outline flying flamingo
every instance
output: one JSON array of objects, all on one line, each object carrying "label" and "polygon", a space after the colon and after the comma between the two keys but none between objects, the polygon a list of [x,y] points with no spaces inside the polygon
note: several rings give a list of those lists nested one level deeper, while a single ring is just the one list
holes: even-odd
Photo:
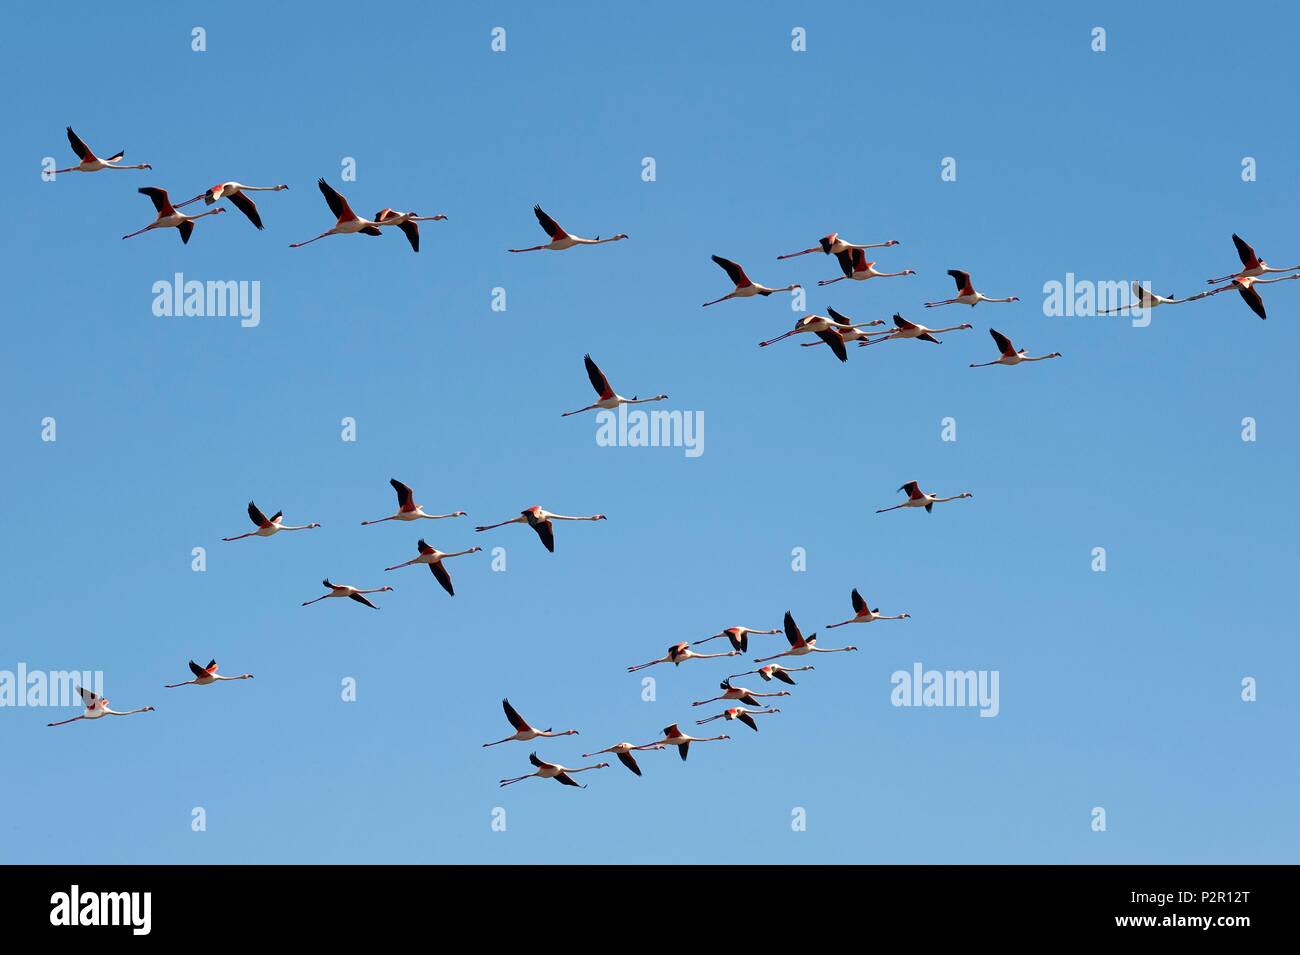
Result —
[{"label": "flying flamingo", "polygon": [[927,303],[925,307],[936,307],[949,304],[963,304],[973,307],[980,302],[1016,302],[1020,300],[1016,295],[1004,298],[990,298],[975,290],[971,282],[969,273],[960,270],[950,269],[947,273],[953,278],[956,284],[958,293],[956,297],[950,299]]},{"label": "flying flamingo", "polygon": [[137,190],[140,194],[148,196],[153,203],[158,213],[154,222],[142,229],[123,236],[122,239],[129,239],[155,229],[174,227],[178,229],[183,244],[187,244],[194,229],[194,223],[197,219],[225,212],[225,209],[221,207],[193,216],[178,212],[170,203],[166,190],[155,187],[144,187]]},{"label": "flying flamingo", "polygon": [[554,553],[553,520],[572,521],[595,521],[608,519],[602,514],[583,516],[564,516],[547,511],[538,506],[533,506],[521,512],[520,516],[495,524],[475,527],[476,532],[481,532],[515,523],[526,523],[535,530],[548,551]]},{"label": "flying flamingo", "polygon": [[936,334],[952,331],[973,329],[972,325],[968,323],[942,328],[932,328],[904,319],[901,314],[895,313],[893,320],[896,328],[890,332],[876,333],[875,337],[859,341],[859,347],[897,339],[917,339],[934,343],[943,343],[938,339],[932,337]]},{"label": "flying flamingo", "polygon": [[188,664],[196,679],[176,684],[164,685],[164,688],[174,688],[189,685],[206,686],[222,681],[235,681],[255,678],[253,674],[247,673],[236,676],[222,676],[217,674],[218,664],[212,659],[208,665],[204,667],[191,660]]},{"label": "flying flamingo", "polygon": [[673,745],[678,747],[678,752],[683,762],[687,760],[689,748],[692,742],[729,740],[730,736],[724,734],[719,736],[702,738],[691,736],[680,731],[679,725],[675,723],[663,728],[664,739],[658,742],[665,745]]},{"label": "flying flamingo", "polygon": [[151,164],[120,164],[116,162],[124,157],[124,151],[120,151],[107,159],[100,159],[86,146],[69,125],[66,129],[67,136],[73,150],[80,161],[77,166],[54,170],[54,174],[70,172],[95,172],[106,169],[152,169]]},{"label": "flying flamingo", "polygon": [[730,676],[728,680],[747,675],[758,674],[764,681],[769,682],[774,678],[789,685],[796,685],[796,681],[788,675],[789,673],[805,671],[816,669],[811,665],[791,668],[776,664],[769,664],[756,670]]},{"label": "flying flamingo", "polygon": [[646,750],[662,750],[667,747],[661,743],[651,743],[638,746],[627,742],[621,742],[609,747],[592,753],[582,754],[582,758],[592,758],[605,753],[612,753],[632,772],[638,776],[642,775],[639,765],[631,753],[635,751]]},{"label": "flying flamingo", "polygon": [[758,726],[753,716],[757,715],[776,714],[781,712],[779,708],[759,709],[747,709],[743,707],[731,707],[717,715],[696,721],[697,725],[703,725],[718,719],[724,719],[728,721],[739,720],[757,733]]},{"label": "flying flamingo", "polygon": [[1109,314],[1134,309],[1145,309],[1154,308],[1162,305],[1179,304],[1199,300],[1209,294],[1204,292],[1184,298],[1176,298],[1172,293],[1168,296],[1163,296],[1156,294],[1145,288],[1136,280],[1130,284],[1134,301],[1129,304],[1109,309],[1099,310],[1099,314]]},{"label": "flying flamingo", "polygon": [[417,223],[421,221],[441,221],[446,220],[446,216],[442,214],[427,217],[421,216],[413,212],[398,213],[388,207],[379,211],[375,217],[375,222],[382,227],[399,227],[406,237],[414,252],[419,252],[419,228]]},{"label": "flying flamingo", "polygon": [[875,262],[866,260],[863,249],[855,248],[838,253],[836,257],[844,274],[836,278],[818,281],[819,288],[847,279],[862,281],[877,277],[894,277],[915,275],[915,270],[907,269],[896,272],[880,272],[874,268]]},{"label": "flying flamingo", "polygon": [[750,280],[741,266],[734,262],[716,255],[712,255],[712,260],[724,270],[735,286],[733,291],[722,297],[702,304],[706,307],[733,298],[745,298],[757,295],[765,297],[777,292],[792,291],[803,287],[796,283],[779,288],[771,288],[754,283]]},{"label": "flying flamingo", "polygon": [[819,252],[829,255],[836,255],[848,251],[882,247],[891,247],[899,244],[898,240],[890,240],[881,243],[863,244],[855,244],[847,242],[841,239],[838,233],[833,232],[819,240],[819,245],[802,251],[778,256],[778,260],[784,260],[812,253]]},{"label": "flying flamingo", "polygon": [[766,658],[756,658],[755,662],[761,663],[787,656],[800,656],[818,652],[824,653],[857,651],[857,646],[848,646],[841,648],[821,648],[816,646],[816,633],[805,639],[791,615],[787,610],[784,619],[784,626],[790,649]]},{"label": "flying flamingo", "polygon": [[438,582],[448,594],[454,596],[454,590],[450,576],[442,562],[448,558],[471,554],[481,551],[482,547],[474,547],[458,552],[443,553],[428,545],[424,540],[420,539],[417,543],[418,556],[403,563],[385,568],[385,572],[409,566],[415,564],[427,564]]},{"label": "flying flamingo", "polygon": [[1300,265],[1284,268],[1274,268],[1269,266],[1266,261],[1259,258],[1251,246],[1234,233],[1232,239],[1236,248],[1243,267],[1241,271],[1227,276],[1206,280],[1210,284],[1215,284],[1242,277],[1255,277],[1268,273],[1279,273],[1300,270]]},{"label": "flying flamingo", "polygon": [[370,525],[392,520],[405,521],[411,521],[419,519],[442,519],[467,516],[465,511],[458,511],[447,514],[428,514],[423,511],[422,506],[414,502],[412,488],[390,477],[390,484],[396,492],[399,505],[398,511],[392,515],[381,519],[362,521],[362,526]]},{"label": "flying flamingo", "polygon": [[330,209],[337,218],[336,224],[329,230],[309,240],[290,244],[289,248],[298,248],[332,235],[342,235],[360,233],[373,236],[381,235],[379,223],[358,217],[351,209],[346,199],[329,185],[324,178],[319,178],[318,186]]},{"label": "flying flamingo", "polygon": [[583,359],[589,379],[599,398],[597,402],[575,411],[565,412],[561,416],[570,416],[598,408],[612,410],[623,404],[649,403],[668,399],[666,393],[644,399],[638,397],[626,398],[617,394],[609,384],[607,379],[588,353]]},{"label": "flying flamingo", "polygon": [[290,187],[283,184],[267,187],[249,186],[233,181],[216,184],[198,196],[176,205],[175,208],[179,209],[201,199],[208,205],[212,205],[224,198],[229,200],[259,231],[264,228],[256,203],[244,193],[255,191],[284,191]]},{"label": "flying flamingo", "polygon": [[384,592],[393,590],[392,586],[384,586],[380,588],[368,589],[360,589],[344,584],[335,584],[326,579],[321,584],[332,592],[302,603],[303,607],[328,598],[336,598],[347,597],[374,609],[381,609],[366,598],[365,594]]},{"label": "flying flamingo", "polygon": [[234,541],[254,536],[263,537],[269,537],[281,531],[294,531],[319,528],[320,523],[312,523],[298,526],[284,525],[282,521],[283,511],[277,511],[269,520],[257,507],[254,502],[250,500],[247,510],[250,518],[257,530],[236,536],[221,538],[225,542]]},{"label": "flying flamingo", "polygon": [[[838,335],[840,341],[846,345],[852,342],[866,340],[872,337],[874,333],[863,331],[862,328],[884,325],[884,321],[879,319],[866,323],[853,324],[850,319],[828,306],[827,312],[835,320],[835,324],[831,331]],[[827,342],[821,341],[803,342],[800,347],[815,347]]]},{"label": "flying flamingo", "polygon": [[719,688],[723,690],[722,695],[702,701],[693,702],[692,706],[702,706],[712,702],[736,700],[751,706],[760,706],[765,705],[758,702],[757,697],[782,697],[791,695],[789,691],[781,691],[766,693],[755,692],[746,688],[733,686],[729,678],[719,683]]},{"label": "flying flamingo", "polygon": [[731,627],[709,637],[693,642],[691,646],[699,645],[720,638],[726,638],[737,651],[747,652],[748,646],[748,638],[750,634],[757,634],[772,635],[782,633],[780,629],[760,629],[744,627]]},{"label": "flying flamingo", "polygon": [[80,720],[93,720],[108,716],[122,716],[154,711],[154,707],[148,706],[128,711],[116,711],[109,708],[109,701],[89,690],[79,687],[78,691],[85,705],[85,711],[82,715],[66,720],[46,724],[51,727],[64,725]]},{"label": "flying flamingo", "polygon": [[1000,351],[1000,357],[994,361],[983,363],[973,363],[969,366],[973,368],[995,365],[1013,366],[1025,362],[1033,362],[1062,357],[1060,352],[1055,352],[1041,356],[1027,356],[1024,349],[1017,350],[1008,338],[990,327],[989,331]]},{"label": "flying flamingo", "polygon": [[890,507],[879,509],[875,513],[882,513],[901,508],[907,508],[924,507],[927,512],[932,512],[933,504],[947,502],[972,497],[971,492],[963,492],[952,497],[940,498],[921,490],[917,482],[913,480],[906,483],[897,490],[908,493],[908,500],[900,504]]},{"label": "flying flamingo", "polygon": [[530,778],[537,777],[545,779],[555,779],[562,784],[579,788],[587,788],[572,779],[570,774],[591,770],[606,768],[611,764],[603,762],[586,767],[576,768],[570,768],[557,764],[548,763],[539,759],[535,752],[530,754],[529,761],[538,768],[536,772],[522,776],[501,780],[499,784],[502,787]]},{"label": "flying flamingo", "polygon": [[1272,279],[1265,279],[1248,276],[1236,277],[1227,284],[1209,291],[1202,293],[1197,297],[1207,297],[1235,289],[1240,295],[1243,300],[1260,319],[1268,319],[1263,300],[1255,286],[1261,284],[1269,284],[1296,279],[1300,279],[1300,273]]},{"label": "flying flamingo", "polygon": [[501,740],[483,744],[484,748],[511,741],[527,741],[542,737],[558,737],[570,735],[578,735],[578,730],[572,729],[556,732],[552,729],[540,730],[530,725],[515,709],[507,699],[503,699],[502,704],[506,717],[517,732]]},{"label": "flying flamingo", "polygon": [[833,309],[828,309],[831,317],[810,314],[798,319],[792,329],[773,339],[760,342],[759,347],[765,347],[797,334],[806,333],[814,334],[830,347],[840,362],[846,362],[845,334],[863,328],[885,324],[882,320],[877,319],[869,322],[855,324]]},{"label": "flying flamingo", "polygon": [[838,627],[853,623],[869,623],[879,620],[895,620],[910,619],[911,615],[905,612],[894,616],[880,615],[879,608],[871,609],[855,587],[852,591],[851,597],[852,605],[856,615],[849,620],[838,623],[827,625],[827,629]]},{"label": "flying flamingo", "polygon": [[553,219],[543,211],[539,205],[534,205],[534,212],[542,228],[552,238],[549,243],[522,249],[511,249],[507,251],[514,253],[547,250],[562,251],[578,245],[591,245],[626,240],[628,236],[622,233],[603,239],[598,236],[594,239],[580,237],[569,234]]},{"label": "flying flamingo", "polygon": [[669,647],[665,656],[645,663],[627,667],[627,672],[634,672],[655,665],[663,663],[671,663],[677,666],[689,659],[706,659],[735,656],[739,655],[741,651],[735,649],[721,653],[709,654],[702,654],[691,651],[687,643],[679,643]]}]

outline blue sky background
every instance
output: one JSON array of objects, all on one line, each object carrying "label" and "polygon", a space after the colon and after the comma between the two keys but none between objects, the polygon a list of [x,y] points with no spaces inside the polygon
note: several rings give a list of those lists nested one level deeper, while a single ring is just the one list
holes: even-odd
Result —
[{"label": "blue sky background", "polygon": [[[1295,862],[1297,857],[1296,444],[1297,285],[1266,287],[1271,319],[1259,322],[1233,294],[1155,313],[1153,322],[1042,315],[1044,281],[1141,279],[1182,295],[1235,268],[1234,230],[1279,266],[1300,260],[1296,213],[1300,134],[1281,102],[1296,88],[1294,8],[1265,3],[1246,47],[1224,34],[1220,5],[1143,10],[1121,3],[1017,8],[695,5],[687,13],[636,5],[154,5],[27,10],[4,31],[7,318],[3,376],[5,637],[0,669],[103,669],[114,707],[157,706],[151,715],[46,730],[73,710],[0,709],[8,782],[0,791],[0,862]],[[528,771],[529,743],[479,748],[508,732],[498,702],[506,694],[533,722],[583,733],[534,747],[555,762],[694,718],[733,660],[656,668],[657,702],[623,668],[733,624],[773,627],[790,608],[808,633],[847,616],[853,586],[885,612],[911,611],[911,621],[821,632],[862,652],[823,657],[757,735],[643,757],[641,780],[614,764],[579,791],[535,779],[499,792],[496,780]],[[710,253],[738,259],[760,283],[803,282],[810,311],[974,322],[975,331],[857,351],[841,367],[823,350],[754,346],[795,319],[785,296],[699,308],[729,288]],[[595,420],[558,417],[591,399],[580,359],[589,350],[623,393],[670,393],[669,407],[705,412],[705,453],[595,446]],[[265,233],[234,213],[202,221],[187,248],[170,232],[119,241],[154,216],[136,187],[159,184],[181,199],[225,178],[292,189],[259,198]],[[1001,715],[891,707],[889,675],[917,661],[929,668],[1000,670]],[[262,321],[154,317],[152,284],[180,270],[190,279],[260,280]],[[387,204],[451,217],[426,227],[419,256],[395,233],[286,247],[330,227],[316,177],[328,178],[364,216]],[[901,240],[879,267],[917,269],[916,277],[814,287],[838,268],[823,256],[774,261],[833,229],[856,241]],[[492,573],[487,553],[453,562],[454,600],[418,568],[384,575],[423,535],[442,550],[506,545],[509,570]],[[67,123],[103,156],[121,148],[154,170],[39,179],[43,156],[68,166]],[[472,533],[533,503],[562,513],[608,513],[608,524],[561,524],[553,556],[522,526]],[[631,234],[613,246],[514,257],[503,250],[540,241],[533,202],[578,234]],[[359,528],[392,510],[391,475],[412,484],[422,504],[469,520]],[[232,544],[249,500],[322,530]],[[924,313],[921,302],[951,295],[948,267],[968,268],[983,291],[1022,302]],[[345,601],[300,608],[326,576],[364,586],[395,585],[377,613]],[[1063,351],[1064,360],[1018,368],[967,369],[994,356],[990,324],[1033,352]],[[876,517],[911,477],[938,493],[975,492],[973,501]],[[166,691],[193,658],[256,681]],[[506,27],[508,52],[489,52],[491,27]],[[1258,679],[1259,702],[1239,701],[1242,677]],[[208,571],[190,571],[191,547],[208,547]],[[58,443],[40,441],[42,417],[58,419]],[[1108,549],[1108,572],[1090,572],[1092,547]],[[1091,807],[1106,807],[1108,832],[1090,831]],[[1240,440],[1242,417],[1258,418],[1259,441]],[[958,441],[940,442],[942,417],[958,419]],[[792,27],[807,28],[808,52],[790,51]],[[1089,49],[1094,25],[1108,29],[1108,52]],[[1240,181],[1243,156],[1257,158],[1258,182]],[[358,441],[339,440],[342,417],[357,418]],[[342,678],[358,680],[358,702],[340,702]],[[190,51],[193,26],[207,28],[207,53]],[[942,157],[957,158],[957,182],[939,180]],[[791,548],[807,548],[808,571],[791,572]],[[507,289],[508,312],[490,311],[493,287]],[[791,832],[792,807],[807,809],[807,832]],[[338,179],[345,156],[357,159],[357,182]],[[207,809],[208,831],[190,831],[194,806]],[[641,181],[643,156],[657,159],[657,182]],[[507,808],[507,832],[489,828],[495,806]]]}]

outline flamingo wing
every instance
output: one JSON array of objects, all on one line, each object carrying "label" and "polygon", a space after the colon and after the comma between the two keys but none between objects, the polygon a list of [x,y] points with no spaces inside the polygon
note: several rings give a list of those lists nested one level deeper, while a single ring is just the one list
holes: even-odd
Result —
[{"label": "flamingo wing", "polygon": [[796,648],[802,646],[805,642],[800,630],[791,613],[788,611],[784,614],[783,623],[785,634],[789,643],[792,648]]},{"label": "flamingo wing", "polygon": [[195,227],[193,221],[189,220],[180,222],[177,228],[183,243],[187,245],[190,238]]},{"label": "flamingo wing", "polygon": [[842,362],[847,362],[847,351],[842,337],[839,332],[828,329],[816,333],[817,337],[827,344],[838,359]]},{"label": "flamingo wing", "polygon": [[1246,242],[1234,233],[1232,239],[1240,259],[1245,268],[1253,268],[1259,266],[1259,260],[1252,246]]},{"label": "flamingo wing", "polygon": [[96,158],[93,153],[77,135],[69,125],[66,129],[66,131],[69,142],[75,154],[83,161],[90,161]]},{"label": "flamingo wing", "polygon": [[420,539],[417,543],[417,550],[422,555],[426,555],[434,552],[434,548],[427,544],[424,539]]},{"label": "flamingo wing", "polygon": [[540,769],[543,768],[548,768],[553,765],[539,759],[535,751],[529,754],[529,760],[531,764]]},{"label": "flamingo wing", "polygon": [[248,515],[253,523],[259,528],[268,526],[269,522],[265,516],[255,504],[252,500],[247,507]]},{"label": "flamingo wing", "polygon": [[959,296],[969,294],[974,290],[971,286],[969,273],[961,270],[951,269],[946,271],[955,281]]},{"label": "flamingo wing", "polygon": [[435,578],[438,582],[448,594],[454,596],[454,591],[451,579],[449,573],[446,569],[441,561],[434,561],[428,565]]},{"label": "flamingo wing", "polygon": [[167,191],[157,187],[142,187],[137,190],[140,194],[148,196],[153,203],[157,212],[161,215],[171,215],[175,211],[170,203]]},{"label": "flamingo wing", "polygon": [[520,731],[530,729],[530,726],[522,717],[509,702],[508,699],[503,699],[502,704],[507,719],[515,729]]},{"label": "flamingo wing", "polygon": [[100,698],[97,694],[83,687],[78,687],[78,692],[84,703],[87,707],[91,707],[95,705]]},{"label": "flamingo wing", "polygon": [[617,754],[618,759],[632,772],[641,777],[642,773],[637,762],[630,752],[621,752]]},{"label": "flamingo wing", "polygon": [[544,545],[549,552],[554,552],[554,546],[553,523],[548,519],[533,523],[530,522],[530,526],[535,530]]},{"label": "flamingo wing", "polygon": [[777,669],[772,671],[772,676],[777,679],[789,685],[796,685],[796,681],[782,670]]},{"label": "flamingo wing", "polygon": [[688,741],[678,745],[678,750],[680,757],[683,762],[687,760],[690,742]]},{"label": "flamingo wing", "polygon": [[855,613],[860,615],[865,612],[868,608],[867,602],[861,596],[856,587],[852,592],[851,597],[852,605]]},{"label": "flamingo wing", "polygon": [[680,730],[678,724],[672,724],[664,728],[663,732],[666,738],[677,738],[683,735]]},{"label": "flamingo wing", "polygon": [[1010,339],[990,327],[989,331],[991,336],[1002,354],[1009,356],[1013,356],[1017,353]]},{"label": "flamingo wing", "polygon": [[737,713],[737,719],[756,732],[759,730],[756,722],[750,714],[745,712]]},{"label": "flamingo wing", "polygon": [[264,228],[257,207],[251,198],[241,192],[237,192],[227,197],[232,204],[260,231]]},{"label": "flamingo wing", "polygon": [[711,255],[712,260],[724,270],[730,279],[737,288],[747,287],[752,284],[742,267],[734,262],[716,255]]},{"label": "flamingo wing", "polygon": [[828,306],[827,311],[830,317],[837,325],[848,326],[852,324],[851,319]]},{"label": "flamingo wing", "polygon": [[906,492],[909,498],[914,499],[923,496],[917,481],[913,480],[906,483],[898,488],[897,490]]},{"label": "flamingo wing", "polygon": [[1238,290],[1241,297],[1256,315],[1262,319],[1267,319],[1264,303],[1260,294],[1254,287],[1253,284],[1246,284],[1238,285]]},{"label": "flamingo wing", "polygon": [[357,218],[351,209],[346,199],[326,182],[324,178],[318,178],[318,186],[330,209],[340,221],[349,221]]},{"label": "flamingo wing", "polygon": [[541,205],[534,205],[534,212],[541,226],[548,235],[554,240],[564,239],[568,237],[567,233],[555,220],[542,210]]},{"label": "flamingo wing", "polygon": [[374,609],[380,609],[370,601],[365,595],[358,593],[353,593],[349,595],[351,599]]},{"label": "flamingo wing", "polygon": [[588,353],[584,358],[584,362],[589,379],[593,387],[601,399],[607,399],[613,397],[614,393],[606,378]]},{"label": "flamingo wing", "polygon": [[420,240],[419,234],[418,223],[408,220],[397,226],[405,235],[413,251],[418,253]]},{"label": "flamingo wing", "polygon": [[394,479],[390,479],[390,483],[396,492],[401,510],[408,510],[413,508],[413,493],[410,487]]},{"label": "flamingo wing", "polygon": [[189,667],[196,678],[202,678],[209,675],[207,670],[191,659],[189,662]]},{"label": "flamingo wing", "polygon": [[908,330],[917,328],[917,326],[904,318],[899,313],[895,313],[893,317],[894,324],[901,330]]},{"label": "flamingo wing", "polygon": [[560,771],[555,777],[556,781],[564,785],[581,788],[581,784],[578,783],[564,771]]},{"label": "flamingo wing", "polygon": [[854,259],[853,250],[846,250],[835,254],[845,277],[852,277],[854,269]]}]

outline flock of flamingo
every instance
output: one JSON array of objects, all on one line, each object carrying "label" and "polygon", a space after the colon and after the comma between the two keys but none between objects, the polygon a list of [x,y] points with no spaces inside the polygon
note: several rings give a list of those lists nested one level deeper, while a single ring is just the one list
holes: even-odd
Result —
[{"label": "flock of flamingo", "polygon": [[[814,670],[812,664],[790,668],[772,660],[854,651],[856,646],[818,647],[816,633],[805,638],[790,612],[785,613],[781,629],[730,627],[694,643],[680,642],[668,647],[664,656],[627,667],[629,673],[660,665],[741,656],[749,651],[749,636],[784,634],[789,648],[753,660],[761,667],[728,676],[719,683],[720,694],[692,704],[737,703],[695,722],[701,726],[720,720],[736,721],[758,732],[757,716],[776,715],[781,709],[763,702],[790,695],[790,691],[757,692],[731,682],[750,675],[794,687],[793,673]],[[940,344],[939,334],[971,329],[969,322],[934,329],[893,314],[893,328],[871,332],[885,321],[855,322],[832,307],[826,315],[806,314],[790,330],[758,344],[763,348],[803,333],[817,337],[804,348],[825,344],[841,362],[847,362],[849,344],[864,347],[889,341],[911,339]],[[164,188],[147,187],[137,190],[154,202],[156,220],[124,239],[158,229],[177,228],[183,243],[189,242],[197,220],[226,211],[218,203],[227,200],[259,230],[264,228],[259,209],[248,193],[285,191],[288,185],[254,186],[227,180],[175,205]],[[1260,319],[1268,317],[1257,285],[1300,279],[1300,265],[1274,269],[1235,233],[1232,237],[1242,269],[1207,281],[1212,288],[1183,298],[1157,295],[1134,281],[1131,303],[1105,312],[1183,304],[1235,290]],[[345,197],[320,178],[316,183],[336,221],[326,232],[289,246],[297,249],[330,236],[360,234],[378,237],[386,227],[401,229],[413,251],[419,253],[419,221],[445,221],[446,215],[425,216],[384,207],[370,220],[355,215]],[[866,244],[848,243],[832,232],[810,248],[777,256],[779,262],[819,252],[837,259],[842,275],[818,281],[819,288],[841,282],[916,275],[915,270],[878,271],[865,250],[898,246],[897,240]],[[610,753],[637,777],[643,774],[634,753],[675,748],[684,762],[692,742],[728,741],[729,735],[692,736],[675,723],[663,728],[661,738],[639,744],[623,741],[581,756],[586,760]],[[604,521],[606,515],[568,516],[533,506],[506,520],[474,528],[479,533],[512,524],[528,524],[550,553],[555,550],[554,521]],[[538,205],[532,210],[550,241],[508,252],[559,251],[626,240],[626,233],[588,239],[568,232]],[[416,565],[427,565],[438,585],[450,596],[456,595],[445,560],[481,552],[480,546],[445,553],[419,539],[416,556],[383,569],[389,572]],[[665,393],[646,398],[620,396],[589,354],[583,362],[597,401],[563,415],[668,399]],[[732,283],[734,290],[703,305],[802,289],[797,282],[773,288],[753,282],[740,264],[717,255],[711,257]],[[148,163],[123,165],[123,151],[101,160],[68,126],[66,135],[80,163],[54,173],[153,169]],[[574,768],[543,760],[534,752],[528,756],[534,772],[500,780],[503,787],[532,778],[553,779],[564,785],[585,788],[573,778],[574,774],[610,767],[607,761]],[[415,502],[412,487],[390,478],[399,505],[394,513],[362,524],[466,517],[464,510],[432,515]],[[975,289],[968,271],[949,269],[957,291],[953,297],[924,303],[926,307],[1018,302],[1018,296],[990,297]],[[255,529],[223,539],[231,541],[320,528],[321,524],[286,525],[279,510],[269,518],[250,500],[246,511]],[[525,720],[506,698],[501,703],[513,733],[483,746],[575,735],[578,730],[539,729]],[[999,357],[969,367],[1010,366],[1062,357],[1058,351],[1032,357],[1001,332],[989,328]],[[925,491],[913,479],[897,489],[907,495],[902,503],[878,509],[877,514],[907,508],[933,509],[934,505],[970,498],[970,491],[942,497]],[[331,598],[345,598],[377,610],[369,595],[393,591],[391,586],[363,588],[322,580],[326,593],[302,602],[303,607]],[[48,726],[154,711],[151,706],[125,711],[112,710],[107,699],[81,687],[84,714]],[[190,660],[192,680],[165,685],[165,689],[251,679],[254,675],[221,676],[215,659],[204,666]],[[854,616],[826,627],[910,618],[910,614],[883,615],[854,589],[850,595]],[[732,649],[716,653],[697,652],[691,647],[726,638]],[[214,209],[192,216],[178,210],[201,200]]]}]

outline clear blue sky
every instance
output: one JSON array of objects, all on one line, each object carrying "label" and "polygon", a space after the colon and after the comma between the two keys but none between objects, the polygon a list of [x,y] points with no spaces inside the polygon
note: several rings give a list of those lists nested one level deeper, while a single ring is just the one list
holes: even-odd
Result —
[{"label": "clear blue sky", "polygon": [[[1147,12],[1125,4],[1020,8],[694,5],[687,14],[638,5],[225,5],[202,12],[161,2],[138,8],[28,9],[6,30],[6,333],[3,383],[4,669],[103,669],[114,707],[157,706],[151,715],[46,730],[71,710],[0,709],[8,782],[0,796],[0,861],[13,862],[830,862],[1295,862],[1297,854],[1296,447],[1297,286],[1270,286],[1266,323],[1231,295],[1157,312],[1149,329],[1118,319],[1043,316],[1043,282],[1149,279],[1157,291],[1186,294],[1237,265],[1229,236],[1237,230],[1277,265],[1300,260],[1295,229],[1300,133],[1283,103],[1296,86],[1294,9],[1266,3],[1245,47],[1224,33],[1220,4]],[[757,735],[738,726],[731,742],[644,756],[642,780],[613,765],[581,792],[536,779],[499,792],[497,779],[526,772],[530,743],[479,748],[508,732],[499,705],[505,694],[534,722],[583,732],[535,747],[557,762],[694,717],[732,660],[659,667],[656,703],[623,668],[730,625],[777,626],[785,609],[830,645],[857,642],[862,652],[823,657]],[[728,288],[710,253],[738,259],[764,284],[804,283],[810,311],[975,322],[940,346],[906,342],[853,351],[846,366],[792,343],[756,348],[795,319],[786,297],[698,307]],[[589,400],[585,351],[624,393],[670,393],[669,407],[706,412],[705,453],[595,446],[595,420],[558,417]],[[260,198],[265,233],[234,213],[202,221],[187,248],[170,232],[119,241],[154,215],[135,187],[159,184],[181,199],[225,178],[292,189]],[[913,665],[1000,671],[1001,713],[892,707],[889,676]],[[260,280],[262,322],[153,316],[151,285],[180,271],[192,279]],[[337,185],[365,216],[386,205],[443,213],[414,256],[399,236],[332,238],[298,251],[286,247],[331,225],[315,178]],[[838,269],[823,256],[774,261],[833,229],[856,241],[901,240],[877,259],[918,276],[815,288]],[[420,568],[385,574],[423,535],[442,550],[505,544],[509,570],[492,573],[486,553],[454,562],[454,600]],[[43,156],[69,165],[68,123],[104,155],[120,148],[154,170],[39,179]],[[503,250],[542,240],[530,208],[538,202],[575,233],[631,235],[618,245],[520,257]],[[610,521],[560,525],[553,556],[523,527],[472,533],[531,504]],[[394,475],[432,509],[469,511],[469,520],[357,526],[391,511]],[[249,500],[322,530],[231,544]],[[924,313],[921,302],[951,295],[948,267],[968,268],[984,291],[1022,302]],[[396,585],[378,613],[341,601],[300,608],[325,576],[365,586]],[[966,367],[994,357],[988,326],[1062,360],[1012,369]],[[908,478],[972,501],[876,517]],[[257,680],[205,689],[161,690],[210,657]],[[835,630],[855,585],[886,613],[910,611],[912,620]],[[1244,676],[1258,679],[1259,702],[1238,699]],[[489,51],[492,27],[507,28],[507,53]],[[208,547],[208,571],[190,571],[193,546]],[[1090,831],[1091,807],[1106,807],[1108,832]],[[958,419],[958,441],[940,442],[942,417]],[[189,50],[193,26],[207,28],[207,53]],[[792,27],[807,28],[808,52],[790,51]],[[358,702],[339,701],[342,678],[358,680]],[[1258,419],[1258,442],[1240,440],[1242,417]],[[1107,28],[1107,53],[1091,52],[1092,27]],[[57,418],[57,443],[39,440],[43,417]],[[357,442],[339,440],[342,417],[358,420]],[[344,156],[357,159],[357,182],[339,182]],[[1258,182],[1240,181],[1244,156],[1258,160]],[[957,158],[957,182],[939,180],[944,156]],[[792,807],[807,809],[807,832],[791,832]],[[1107,548],[1108,572],[1090,571],[1095,546]],[[495,286],[507,289],[507,313],[489,310]],[[642,157],[657,159],[657,182],[641,181]],[[793,547],[806,548],[808,571],[791,572]],[[206,808],[208,831],[190,832],[195,806]],[[495,806],[508,810],[506,833],[489,828]]]}]

